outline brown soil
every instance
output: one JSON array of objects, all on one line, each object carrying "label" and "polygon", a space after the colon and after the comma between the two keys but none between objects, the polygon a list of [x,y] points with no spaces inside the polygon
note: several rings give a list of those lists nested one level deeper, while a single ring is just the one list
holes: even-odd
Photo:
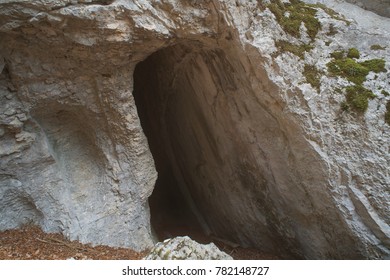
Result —
[{"label": "brown soil", "polygon": [[72,258],[76,259],[111,260],[137,260],[143,257],[146,253],[138,253],[132,250],[123,248],[114,248],[106,246],[94,246],[82,244],[76,241],[70,241],[66,239],[60,234],[47,234],[37,227],[26,227],[26,228],[15,230],[9,230],[0,232],[0,260],[62,260]]},{"label": "brown soil", "polygon": [[[93,246],[80,243],[76,241],[70,241],[65,238],[61,234],[45,233],[37,227],[26,227],[22,229],[10,230],[0,232],[0,260],[62,260],[71,258],[85,260],[89,259],[96,260],[138,260],[143,258],[148,252],[139,253],[130,249],[122,248],[115,248],[107,246]],[[222,250],[229,254],[235,259],[280,259],[276,256],[266,254],[258,250],[250,248],[244,248],[238,247],[233,244],[228,244],[222,240],[201,237],[190,236],[201,243],[206,243],[213,242]]]}]

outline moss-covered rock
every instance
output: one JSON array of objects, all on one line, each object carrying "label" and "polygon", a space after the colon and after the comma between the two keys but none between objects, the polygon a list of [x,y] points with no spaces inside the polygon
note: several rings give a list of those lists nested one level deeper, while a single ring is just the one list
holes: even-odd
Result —
[{"label": "moss-covered rock", "polygon": [[314,65],[306,64],[305,63],[303,74],[305,77],[307,82],[314,88],[318,91],[320,90],[320,85],[321,73]]},{"label": "moss-covered rock", "polygon": [[358,62],[354,59],[360,57],[360,54],[358,50],[354,48],[348,50],[347,58],[344,51],[336,51],[331,54],[332,60],[327,64],[328,70],[331,75],[337,76],[341,76],[354,83],[360,86],[366,79],[366,77],[370,71],[377,73],[382,72],[386,72],[385,64],[385,60],[381,59],[375,59],[367,60],[360,62]]},{"label": "moss-covered rock", "polygon": [[376,44],[374,45],[373,45],[369,48],[372,50],[385,50],[386,48],[380,45]]},{"label": "moss-covered rock", "polygon": [[358,112],[363,113],[366,111],[368,107],[368,103],[369,99],[372,99],[376,97],[374,93],[371,91],[360,85],[355,85],[353,86],[348,86],[346,89],[346,101],[349,106],[353,109]]},{"label": "moss-covered rock", "polygon": [[382,72],[386,72],[387,71],[385,68],[385,60],[383,59],[370,59],[372,60],[367,60],[360,63],[363,67],[365,67],[370,71],[372,71],[376,73]]},{"label": "moss-covered rock", "polygon": [[386,97],[390,95],[390,93],[385,90],[382,90],[381,93],[382,95],[386,96]]},{"label": "moss-covered rock", "polygon": [[[351,109],[358,112],[364,113],[367,109],[369,100],[376,97],[372,91],[364,87],[363,84],[366,80],[370,71],[377,73],[382,72],[386,72],[385,63],[385,59],[372,59],[358,62],[356,59],[360,58],[360,52],[355,48],[350,48],[347,53],[343,50],[333,52],[330,56],[334,59],[327,63],[328,71],[331,75],[343,77],[354,84],[354,85],[346,87],[346,101],[341,104],[341,109],[344,111]],[[386,96],[387,92],[382,90],[382,94]]]},{"label": "moss-covered rock", "polygon": [[354,58],[358,59],[360,58],[360,54],[359,50],[358,50],[355,48],[350,48],[348,51],[347,57],[350,58]]},{"label": "moss-covered rock", "polygon": [[275,45],[278,49],[279,50],[277,54],[283,53],[284,52],[288,52],[292,53],[302,59],[304,59],[304,53],[307,52],[308,52],[313,49],[313,46],[307,44],[303,44],[299,45],[293,44],[287,41],[280,40],[275,42]]},{"label": "moss-covered rock", "polygon": [[267,5],[270,10],[275,16],[277,20],[285,32],[295,37],[300,38],[300,29],[302,22],[305,26],[308,34],[313,41],[321,27],[319,20],[315,16],[318,11],[311,6],[301,1],[295,0],[291,0],[290,3],[284,3],[279,0],[277,0]]},{"label": "moss-covered rock", "polygon": [[331,57],[335,59],[340,59],[344,58],[345,54],[345,51],[341,50],[342,51],[333,51],[335,52],[331,53]]},{"label": "moss-covered rock", "polygon": [[390,124],[390,101],[388,101],[386,105],[385,120],[385,121],[389,126]]},{"label": "moss-covered rock", "polygon": [[366,76],[367,76],[370,70],[354,60],[350,58],[345,58],[341,59],[335,59],[327,64],[328,69],[331,74],[335,76],[341,76],[352,82],[356,84],[361,84],[366,80]]}]

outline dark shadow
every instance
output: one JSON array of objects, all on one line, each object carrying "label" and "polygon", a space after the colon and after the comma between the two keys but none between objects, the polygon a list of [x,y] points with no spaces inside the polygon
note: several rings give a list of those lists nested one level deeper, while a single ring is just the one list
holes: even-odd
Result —
[{"label": "dark shadow", "polygon": [[[175,176],[174,168],[170,158],[167,153],[168,148],[164,140],[163,122],[159,119],[160,113],[163,109],[164,96],[168,94],[160,86],[159,77],[161,77],[158,72],[164,69],[164,63],[160,58],[160,52],[156,52],[140,63],[136,66],[134,74],[134,87],[133,94],[143,130],[148,140],[148,143],[153,156],[158,174],[158,178],[153,193],[149,199],[151,215],[151,224],[159,240],[163,240],[170,237],[187,235],[200,242],[207,241],[202,229],[195,215],[187,203],[185,198],[179,187],[180,182]],[[150,102],[150,99],[158,99],[158,101]],[[160,105],[161,107],[155,108]]]}]

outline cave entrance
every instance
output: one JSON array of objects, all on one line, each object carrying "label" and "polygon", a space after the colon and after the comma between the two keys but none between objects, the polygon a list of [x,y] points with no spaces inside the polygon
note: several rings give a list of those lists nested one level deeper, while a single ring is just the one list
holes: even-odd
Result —
[{"label": "cave entrance", "polygon": [[[270,105],[264,109],[258,100],[258,96],[254,93],[249,80],[248,71],[231,45],[227,51],[216,48],[211,48],[191,42],[190,44],[179,44],[159,50],[137,64],[134,74],[134,97],[141,123],[155,161],[158,177],[154,191],[149,200],[151,212],[151,223],[159,239],[180,235],[188,235],[201,242],[209,242],[211,237],[221,239],[248,247],[256,247],[272,252],[279,241],[272,202],[268,183],[274,181],[269,167],[272,160],[284,163],[287,158],[282,158],[286,144],[276,118],[269,113]],[[262,90],[260,84],[256,90]]]},{"label": "cave entrance", "polygon": [[177,83],[177,79],[190,79],[191,77],[180,76],[187,70],[188,65],[194,54],[191,48],[182,45],[165,48],[151,55],[143,61],[137,64],[134,74],[134,87],[133,94],[143,130],[148,140],[149,146],[153,156],[158,175],[154,190],[149,200],[152,228],[160,241],[170,237],[186,235],[200,242],[208,242],[209,228],[188,188],[191,183],[184,176],[190,170],[185,170],[188,166],[182,165],[178,157],[187,157],[182,152],[185,146],[178,143],[187,140],[179,139],[184,135],[179,135],[184,128],[183,123],[176,118],[178,117],[184,120],[188,117],[183,110],[176,108],[182,100],[178,100],[175,96],[179,95],[188,97],[193,94],[192,90],[183,88],[181,82]]}]

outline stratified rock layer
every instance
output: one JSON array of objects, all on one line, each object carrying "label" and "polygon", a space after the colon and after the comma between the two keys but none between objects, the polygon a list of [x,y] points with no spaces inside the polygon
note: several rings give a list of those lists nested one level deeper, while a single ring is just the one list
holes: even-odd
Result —
[{"label": "stratified rock layer", "polygon": [[[369,75],[364,85],[374,91],[378,98],[370,100],[367,112],[361,115],[339,109],[346,98],[339,92],[349,83],[344,78],[328,76],[326,64],[331,60],[331,53],[350,46],[359,49],[362,59],[384,58],[389,69],[389,19],[377,17],[374,25],[368,13],[362,23],[345,20],[318,6],[314,8],[321,27],[315,39],[311,42],[302,23],[298,38],[283,30],[272,12],[258,1],[43,1],[0,1],[0,214],[0,229],[15,228],[27,223],[36,223],[46,231],[63,233],[71,239],[143,250],[152,246],[148,200],[157,179],[155,163],[161,180],[171,186],[165,190],[179,192],[205,232],[237,243],[292,257],[317,258],[381,258],[390,254],[389,203],[389,126],[384,120],[389,89],[389,71]],[[313,88],[303,73],[306,64],[314,65],[321,73],[319,89]],[[278,47],[281,41],[310,45],[302,54]]]}]

